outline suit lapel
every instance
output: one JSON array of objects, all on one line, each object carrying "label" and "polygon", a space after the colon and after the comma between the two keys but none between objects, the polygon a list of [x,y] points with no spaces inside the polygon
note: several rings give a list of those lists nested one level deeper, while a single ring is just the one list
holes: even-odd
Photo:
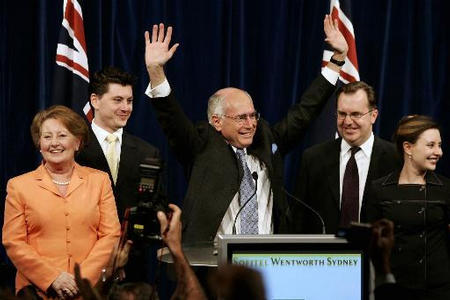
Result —
[{"label": "suit lapel", "polygon": [[108,163],[99,142],[96,137],[91,128],[90,130],[89,142],[86,146],[86,150],[85,148],[84,151],[85,155],[89,157],[89,160],[94,168],[101,170],[103,170],[108,173],[109,177],[112,182],[112,177],[110,171]]},{"label": "suit lapel", "polygon": [[69,184],[67,192],[65,197],[67,197],[80,186],[85,182],[85,179],[86,175],[82,170],[81,168],[77,163],[74,168],[74,172],[72,176],[70,184]]},{"label": "suit lapel", "polygon": [[328,170],[328,185],[330,188],[336,205],[340,210],[339,199],[340,173],[340,152],[341,138],[334,141],[330,150],[330,155],[326,156],[330,159],[326,163],[326,167],[324,171]]},{"label": "suit lapel", "polygon": [[262,130],[261,126],[264,126],[264,124],[260,124],[257,129],[254,137],[252,145],[247,149],[248,153],[256,157],[265,164],[270,174],[272,174],[273,170],[272,156],[271,149],[271,145],[267,144],[271,139],[267,136],[263,136],[264,132],[271,132]]},{"label": "suit lapel", "polygon": [[[55,194],[59,196],[63,197],[55,185],[42,164],[36,171],[36,175],[35,177],[38,182],[38,186]],[[85,174],[77,163],[74,168],[74,172],[70,181],[66,195],[64,197],[67,197],[81,185],[85,182]]]},{"label": "suit lapel", "polygon": [[60,196],[60,194],[54,183],[52,182],[51,178],[47,172],[44,168],[43,164],[42,164],[36,169],[36,173],[35,178],[38,182],[38,186],[55,194]]},{"label": "suit lapel", "polygon": [[364,194],[363,199],[366,194],[369,184],[372,180],[376,179],[374,174],[379,174],[379,165],[385,153],[385,150],[380,143],[379,139],[375,135],[370,161],[366,183],[364,189]]},{"label": "suit lapel", "polygon": [[119,184],[123,179],[122,177],[126,176],[126,168],[132,166],[136,164],[136,156],[132,154],[136,153],[137,146],[129,136],[126,132],[123,132],[122,138],[122,142],[120,158],[119,167],[116,185],[120,185]]},{"label": "suit lapel", "polygon": [[95,169],[101,170],[109,174],[109,179],[113,182],[111,174],[108,163],[98,140],[91,128],[89,128],[89,143],[85,147],[80,154],[83,158],[80,162],[83,166],[84,162],[88,166]]}]

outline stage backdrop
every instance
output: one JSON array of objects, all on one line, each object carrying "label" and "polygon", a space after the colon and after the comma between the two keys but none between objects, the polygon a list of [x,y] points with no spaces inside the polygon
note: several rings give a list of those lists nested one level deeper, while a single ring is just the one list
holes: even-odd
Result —
[{"label": "stage backdrop", "polygon": [[[92,72],[108,65],[116,65],[137,75],[139,80],[135,90],[134,111],[126,129],[160,148],[167,165],[166,181],[171,201],[180,204],[186,188],[183,172],[171,154],[164,136],[155,119],[149,100],[143,93],[149,81],[144,64],[144,31],[150,29],[152,24],[163,22],[174,27],[173,41],[180,43],[179,49],[167,66],[167,75],[181,104],[189,117],[196,121],[205,119],[208,96],[221,87],[234,86],[247,90],[253,97],[256,107],[268,121],[275,122],[281,118],[319,72],[324,48],[323,19],[329,8],[329,1],[286,1],[260,0],[256,1],[208,0],[195,1],[177,0],[128,1],[122,0],[100,1],[82,1],[89,67]],[[380,113],[374,132],[389,139],[398,120],[405,114],[418,113],[434,116],[442,124],[444,153],[450,151],[448,129],[450,124],[449,77],[450,31],[449,1],[401,0],[355,1],[351,3],[361,79],[374,86],[379,100]],[[40,163],[40,158],[31,141],[29,128],[32,118],[37,111],[54,104],[51,99],[56,47],[62,16],[62,0],[43,1],[1,1],[0,75],[0,196],[4,199],[7,179],[33,169]],[[332,137],[335,122],[332,116],[323,114],[286,162],[286,186],[291,189],[297,170],[301,151],[309,144]],[[450,176],[449,160],[445,156],[439,166],[441,173]],[[65,99],[58,99],[58,103],[65,104]],[[333,110],[334,102],[327,108]],[[324,126],[331,129],[324,133]],[[0,209],[3,215],[3,200]]]}]

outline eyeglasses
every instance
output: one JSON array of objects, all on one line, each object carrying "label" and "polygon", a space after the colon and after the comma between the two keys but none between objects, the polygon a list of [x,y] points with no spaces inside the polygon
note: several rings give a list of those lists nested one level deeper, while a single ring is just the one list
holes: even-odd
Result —
[{"label": "eyeglasses", "polygon": [[260,118],[260,113],[255,111],[256,112],[254,112],[247,114],[242,114],[234,116],[222,115],[223,116],[233,120],[237,123],[239,124],[243,124],[247,119],[250,119],[252,121],[258,121]]},{"label": "eyeglasses", "polygon": [[364,116],[373,111],[373,109],[365,113],[355,112],[350,113],[346,113],[341,111],[337,111],[336,115],[338,120],[343,120],[348,116],[349,116],[351,120],[355,121],[360,119]]}]

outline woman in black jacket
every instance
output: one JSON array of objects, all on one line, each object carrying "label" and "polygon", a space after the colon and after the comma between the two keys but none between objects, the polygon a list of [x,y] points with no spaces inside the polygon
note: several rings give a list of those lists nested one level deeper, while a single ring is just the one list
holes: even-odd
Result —
[{"label": "woman in black jacket", "polygon": [[449,241],[450,205],[450,180],[434,172],[437,163],[442,155],[440,131],[438,125],[429,117],[417,115],[403,117],[399,124],[393,138],[404,161],[403,168],[371,183],[365,209],[368,222],[372,222],[381,218],[391,219],[395,225],[395,244],[392,251],[391,262],[393,272],[399,285],[412,290],[419,299],[450,299],[450,252]]}]

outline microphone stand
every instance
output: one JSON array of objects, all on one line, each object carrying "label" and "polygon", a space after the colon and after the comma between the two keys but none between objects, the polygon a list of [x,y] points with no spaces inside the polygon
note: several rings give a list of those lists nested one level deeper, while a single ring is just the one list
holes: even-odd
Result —
[{"label": "microphone stand", "polygon": [[290,193],[283,187],[282,188],[283,192],[293,199],[295,200],[311,211],[317,216],[321,223],[322,227],[322,234],[326,234],[326,229],[324,221],[320,214],[314,209],[309,205],[295,196]]}]

